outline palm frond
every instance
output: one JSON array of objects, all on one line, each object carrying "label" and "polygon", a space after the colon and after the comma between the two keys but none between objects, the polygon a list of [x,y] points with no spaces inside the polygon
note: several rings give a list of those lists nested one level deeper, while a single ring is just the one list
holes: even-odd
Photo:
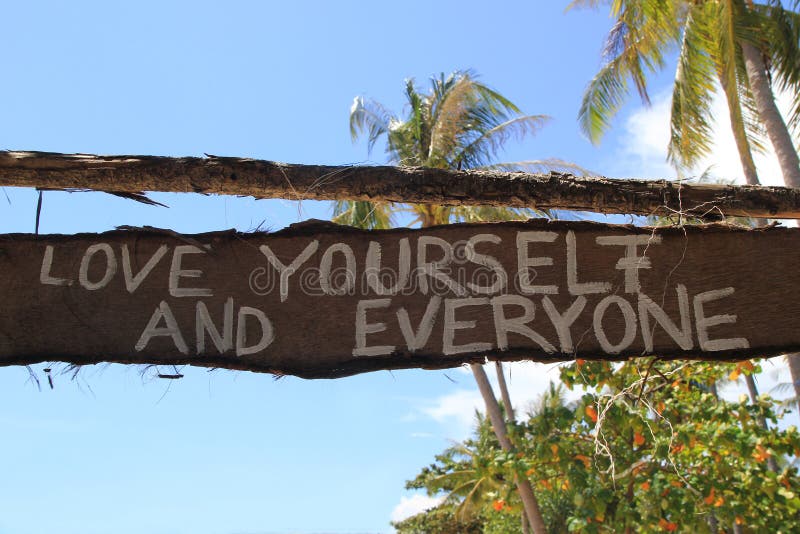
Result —
[{"label": "palm frond", "polygon": [[707,26],[709,18],[703,11],[709,11],[703,5],[689,12],[685,21],[672,97],[672,107],[670,121],[670,139],[668,147],[668,159],[676,165],[690,167],[711,151],[713,134],[711,105],[713,96],[716,91],[716,72],[717,64],[709,53],[709,30]]},{"label": "palm frond", "polygon": [[573,0],[566,6],[565,11],[569,11],[574,9],[589,8],[594,8],[603,3],[608,3],[610,0]]},{"label": "palm frond", "polygon": [[517,107],[514,103],[500,93],[489,87],[476,81],[473,81],[474,87],[476,91],[481,97],[482,101],[489,106],[492,111],[501,115],[509,113],[519,114],[522,113],[521,109]]},{"label": "palm frond", "polygon": [[470,490],[459,505],[457,509],[457,514],[462,518],[472,514],[477,510],[479,510],[485,499],[487,491],[484,487],[487,481],[487,477],[483,477],[474,482]]},{"label": "palm frond", "polygon": [[407,118],[403,121],[396,121],[391,125],[388,146],[388,151],[392,159],[401,165],[420,166],[425,165],[426,158],[431,137],[430,106],[429,98],[425,95],[421,95],[417,90],[412,79],[407,79],[405,89],[408,111]]},{"label": "palm frond", "polygon": [[366,132],[368,137],[368,151],[370,152],[379,138],[388,133],[390,125],[395,118],[383,105],[376,101],[371,99],[364,99],[361,95],[354,98],[350,113],[350,130],[351,138],[354,142]]},{"label": "palm frond", "polygon": [[612,13],[617,19],[606,40],[603,53],[605,64],[589,84],[583,96],[578,118],[582,131],[595,144],[610,126],[611,120],[626,99],[628,90],[628,80],[632,81],[643,102],[648,105],[647,75],[663,68],[665,64],[664,54],[680,39],[679,22],[681,11],[671,2],[627,2],[615,1],[612,5]]},{"label": "palm frond", "polygon": [[[756,19],[756,25],[766,30],[762,33],[761,48],[769,58],[777,87],[785,93],[792,95],[792,106],[788,119],[788,123],[794,133],[800,132],[800,13],[784,9],[779,0],[772,0],[766,5],[755,5],[751,11],[751,16]],[[799,2],[795,2],[793,9],[797,9]]]},{"label": "palm frond", "polygon": [[542,115],[529,115],[513,118],[492,127],[484,131],[478,131],[476,137],[470,141],[455,154],[450,162],[451,167],[468,169],[478,167],[485,164],[495,158],[506,143],[512,138],[520,140],[529,135],[533,135],[551,120],[550,116]]},{"label": "palm frond", "polygon": [[478,103],[478,97],[472,80],[466,76],[461,76],[449,85],[449,90],[432,101],[431,131],[431,138],[426,159],[426,165],[433,167],[447,167],[450,159],[460,137],[474,125],[470,124],[469,117]]},{"label": "palm frond", "polygon": [[549,383],[548,389],[543,392],[532,405],[529,414],[532,417],[540,416],[566,406],[566,392],[562,383],[557,385],[551,380]]},{"label": "palm frond", "polygon": [[756,105],[749,87],[749,81],[741,48],[741,42],[748,42],[756,45],[761,38],[742,0],[722,0],[714,5],[709,5],[714,22],[711,26],[711,31],[715,41],[713,52],[716,58],[720,81],[728,101],[734,135],[742,135],[737,131],[744,130],[749,150],[764,151],[764,129],[761,123]]},{"label": "palm frond", "polygon": [[375,203],[367,201],[340,201],[334,202],[333,222],[364,229],[390,229],[394,224],[392,207],[390,203],[381,202]]},{"label": "palm frond", "polygon": [[584,92],[578,116],[578,120],[582,131],[586,134],[592,143],[598,143],[600,138],[611,127],[611,119],[619,109],[627,97],[627,84],[624,73],[620,65],[621,61],[614,61],[605,65],[591,81]]}]

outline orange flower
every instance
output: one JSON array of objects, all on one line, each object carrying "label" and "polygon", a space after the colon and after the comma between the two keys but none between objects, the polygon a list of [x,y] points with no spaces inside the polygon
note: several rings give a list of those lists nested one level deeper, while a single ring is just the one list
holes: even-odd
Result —
[{"label": "orange flower", "polygon": [[506,504],[504,500],[497,500],[493,502],[493,509],[496,511],[502,511],[506,506]]},{"label": "orange flower", "polygon": [[598,420],[598,414],[596,410],[593,406],[586,406],[585,411],[586,415],[594,422],[596,423]]},{"label": "orange flower", "polygon": [[715,498],[715,490],[716,489],[712,488],[710,494],[705,498],[704,499],[705,504],[710,505],[714,502]]},{"label": "orange flower", "polygon": [[662,517],[659,521],[658,525],[663,529],[670,532],[677,530],[678,526],[676,523],[667,521],[663,518]]},{"label": "orange flower", "polygon": [[640,486],[643,491],[647,491],[650,489],[651,485],[649,481],[644,481]]},{"label": "orange flower", "polygon": [[657,413],[660,415],[662,414],[665,408],[666,407],[664,402],[662,401],[660,401],[657,406],[656,409]]},{"label": "orange flower", "polygon": [[586,361],[587,360],[578,358],[577,360],[576,358],[576,363],[578,367],[579,367],[585,364]]},{"label": "orange flower", "polygon": [[771,455],[761,444],[756,445],[756,450],[752,454],[753,458],[755,458],[758,462],[762,462],[768,459]]},{"label": "orange flower", "polygon": [[635,432],[634,437],[634,444],[638,447],[644,444],[645,442],[645,438],[641,433],[637,432]]},{"label": "orange flower", "polygon": [[587,456],[580,454],[578,454],[573,457],[576,459],[582,461],[584,465],[587,469],[590,467],[591,463],[591,459]]}]

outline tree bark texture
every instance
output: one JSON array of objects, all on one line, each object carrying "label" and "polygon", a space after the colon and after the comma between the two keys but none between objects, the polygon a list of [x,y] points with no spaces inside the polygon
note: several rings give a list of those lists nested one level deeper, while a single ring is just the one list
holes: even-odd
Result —
[{"label": "tree bark texture", "polygon": [[795,403],[800,407],[800,353],[788,353],[786,356],[790,371],[791,378],[795,394]]},{"label": "tree bark texture", "polygon": [[511,402],[510,393],[506,382],[503,365],[501,361],[495,361],[495,366],[498,382],[498,386],[500,390],[505,409],[506,417],[509,422],[513,422],[515,419],[515,413]]},{"label": "tree bark texture", "polygon": [[762,121],[773,146],[781,168],[785,184],[790,187],[800,187],[800,161],[790,133],[776,104],[767,73],[766,67],[759,49],[750,43],[742,42],[742,50],[752,93],[757,107],[759,117]]},{"label": "tree bark texture", "polygon": [[465,171],[409,167],[377,166],[330,166],[289,164],[235,157],[99,156],[95,155],[0,151],[0,186],[36,187],[45,189],[90,190],[123,193],[136,193],[144,191],[187,192],[252,196],[256,198],[283,198],[293,200],[358,200],[455,205],[486,205],[646,215],[662,215],[677,212],[711,220],[724,216],[800,219],[800,190],[777,187],[759,187],[712,184],[693,184],[663,180],[624,180],[601,177],[578,177],[563,173],[540,174],[473,170]]},{"label": "tree bark texture", "polygon": [[[488,415],[493,428],[503,450],[507,452],[513,451],[514,447],[507,434],[504,420],[500,408],[483,367],[479,364],[472,364],[470,366],[486,406]],[[517,476],[516,481],[518,491],[534,534],[547,534],[544,521],[530,481],[526,478]]]}]

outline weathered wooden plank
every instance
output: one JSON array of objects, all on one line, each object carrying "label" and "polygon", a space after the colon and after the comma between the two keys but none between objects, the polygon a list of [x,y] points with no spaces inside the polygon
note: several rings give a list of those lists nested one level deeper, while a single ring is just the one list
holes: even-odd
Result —
[{"label": "weathered wooden plank", "polygon": [[332,166],[288,164],[243,158],[215,157],[99,156],[95,155],[0,151],[0,185],[60,189],[71,189],[134,193],[144,191],[193,192],[252,196],[258,198],[283,198],[295,200],[332,200],[345,199],[415,203],[489,205],[647,215],[672,214],[679,211],[691,216],[717,220],[724,216],[788,219],[800,219],[800,190],[780,187],[693,184],[662,180],[624,180],[601,177],[579,177],[562,173],[534,174],[530,173],[378,166]]},{"label": "weathered wooden plank", "polygon": [[41,362],[183,364],[295,375],[308,378],[341,376],[382,369],[449,367],[485,359],[553,361],[576,358],[611,359],[647,355],[728,360],[800,350],[800,331],[796,327],[800,303],[800,286],[793,275],[800,260],[800,232],[796,229],[775,228],[748,230],[717,225],[662,229],[536,220],[526,222],[452,226],[367,232],[315,221],[270,234],[225,232],[184,236],[151,229],[68,236],[0,235],[0,366]]}]

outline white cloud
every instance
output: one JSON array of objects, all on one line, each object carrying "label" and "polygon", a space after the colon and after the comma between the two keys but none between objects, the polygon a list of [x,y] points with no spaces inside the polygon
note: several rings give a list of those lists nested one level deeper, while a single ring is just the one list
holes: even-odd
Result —
[{"label": "white cloud", "polygon": [[[614,151],[606,169],[611,177],[671,178],[677,175],[666,160],[669,137],[669,119],[671,104],[671,92],[665,92],[654,96],[651,107],[639,109],[629,116],[622,127],[622,132],[617,143],[619,148]],[[723,97],[718,93],[712,102],[712,116],[716,118],[714,146],[711,154],[690,171],[689,175],[700,175],[710,166],[712,176],[727,180],[733,179],[738,183],[744,183],[743,175],[737,148],[730,127],[727,105]],[[764,185],[784,185],[779,166],[768,140],[765,141],[767,152],[754,155],[760,178]],[[779,107],[784,111],[790,109],[791,95],[780,94],[778,98]]]},{"label": "white cloud", "polygon": [[461,389],[439,397],[420,409],[421,412],[444,426],[452,439],[461,440],[468,436],[474,425],[476,410],[483,411],[483,401],[477,389]]},{"label": "white cloud", "polygon": [[[469,436],[474,428],[476,411],[486,412],[483,400],[476,386],[472,389],[462,389],[437,397],[420,408],[419,412],[439,423],[443,426],[448,438],[456,440],[462,440]],[[538,398],[548,387],[551,381],[559,384],[558,364],[546,364],[530,362],[504,363],[507,382],[513,405],[518,416],[526,411],[530,404]],[[494,363],[484,366],[496,393],[499,400],[500,394],[498,389]],[[578,394],[568,391],[568,398],[577,398]],[[469,367],[465,367],[467,373],[471,374]]]},{"label": "white cloud", "polygon": [[443,497],[432,497],[422,494],[414,494],[410,497],[402,496],[399,504],[392,510],[390,518],[392,522],[398,522],[439,505],[443,501]]},{"label": "white cloud", "polygon": [[[518,418],[526,411],[531,403],[539,398],[541,394],[547,390],[550,382],[560,384],[559,367],[565,364],[547,364],[531,362],[513,362],[504,365],[509,392]],[[578,393],[567,390],[567,399],[571,400],[580,397]],[[490,376],[494,376],[493,368]],[[497,378],[492,378],[494,384]]]},{"label": "white cloud", "polygon": [[670,97],[668,93],[658,95],[653,99],[651,107],[638,109],[626,120],[622,128],[622,133],[618,142],[619,148],[615,150],[608,166],[607,173],[616,178],[662,178],[675,176],[675,172],[666,161],[666,150],[669,140],[669,125]]}]

